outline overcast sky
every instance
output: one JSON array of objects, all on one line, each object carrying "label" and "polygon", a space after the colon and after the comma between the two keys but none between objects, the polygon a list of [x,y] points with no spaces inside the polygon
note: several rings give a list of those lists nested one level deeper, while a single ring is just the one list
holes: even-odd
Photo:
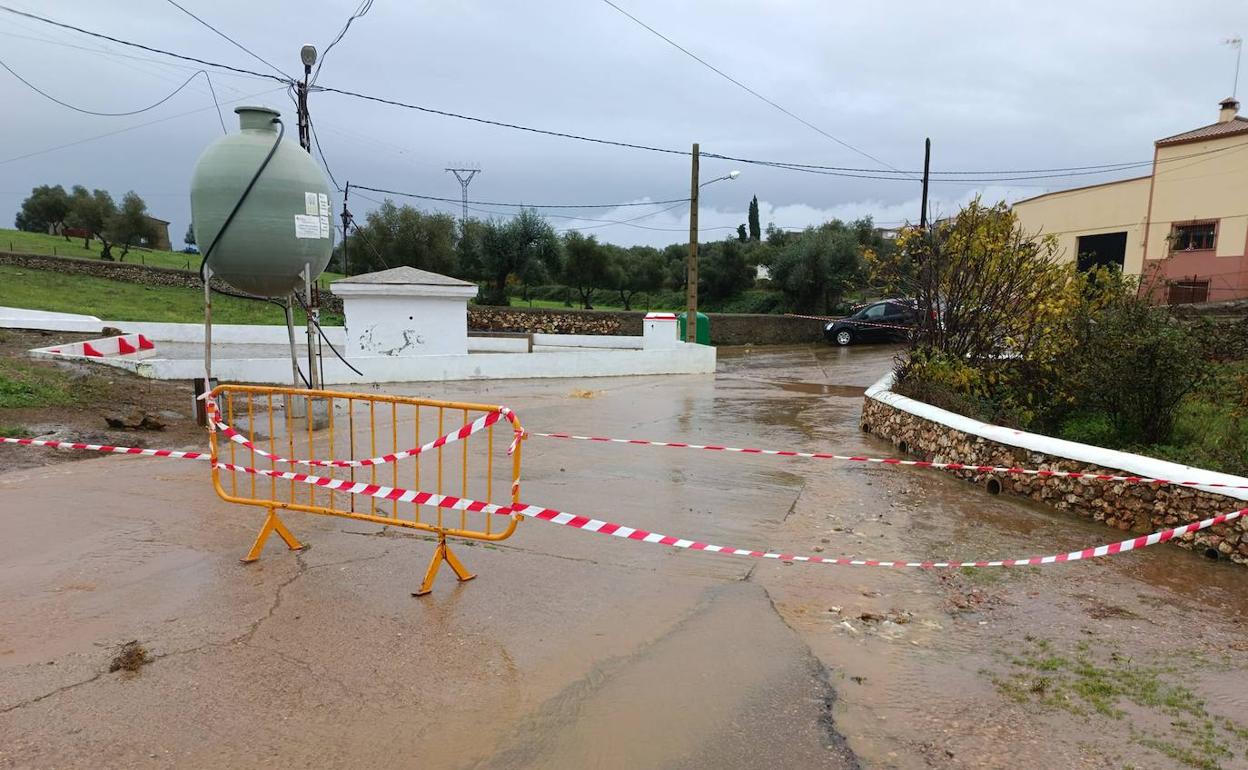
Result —
[{"label": "overcast sky", "polygon": [[[1174,2],[897,2],[616,0],[621,7],[719,68],[843,142],[900,170],[921,169],[924,136],[933,140],[933,170],[1032,169],[1149,160],[1152,140],[1215,121],[1218,101],[1230,94],[1236,55],[1221,40],[1248,31],[1248,2],[1225,0]],[[600,0],[377,0],[326,59],[319,83],[470,115],[591,136],[685,150],[696,140],[704,151],[767,160],[881,169],[885,166],[821,135],[714,74]],[[536,203],[603,203],[671,199],[689,195],[688,158],[540,136],[319,93],[309,106],[333,175],[356,184],[456,198],[460,188],[445,166],[473,162],[483,169],[469,190],[474,200]],[[140,193],[169,227],[177,247],[189,221],[189,178],[200,151],[222,131],[203,78],[152,111],[129,117],[92,117],[55,105],[0,70],[0,210],[8,226],[30,187],[49,182]],[[134,110],[164,97],[197,67],[0,12],[0,61],[63,101],[98,111]],[[729,234],[742,221],[752,194],[760,199],[763,223],[796,228],[829,219],[871,215],[886,225],[918,219],[918,182],[839,178],[703,159],[703,181],[740,169],[741,177],[704,188],[700,218],[704,240]],[[258,71],[272,71],[163,0],[6,0],[15,7],[127,40]],[[283,2],[179,0],[190,10],[290,74],[299,71],[298,48],[308,41],[324,50],[359,0]],[[1049,190],[1147,173],[1133,170],[1113,175],[985,184],[939,183],[931,189],[935,208],[948,213],[979,190],[989,199],[1017,199]],[[261,103],[281,109],[294,140],[293,105],[274,81],[213,73],[228,129],[237,128],[236,104]],[[661,245],[686,239],[688,213],[682,208],[635,222],[653,229],[608,224],[585,231],[615,243]],[[586,212],[600,219],[630,219],[662,207]],[[556,228],[602,224],[551,217]],[[352,209],[360,219],[373,204],[353,196]],[[459,205],[413,202],[423,208],[459,212]]]}]

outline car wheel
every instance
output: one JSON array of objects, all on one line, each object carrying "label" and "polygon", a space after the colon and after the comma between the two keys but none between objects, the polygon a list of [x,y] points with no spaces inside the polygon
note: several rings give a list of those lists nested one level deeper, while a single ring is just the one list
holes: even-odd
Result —
[{"label": "car wheel", "polygon": [[837,344],[841,346],[847,346],[851,344],[853,339],[850,331],[846,330],[840,330],[835,334],[834,339]]}]

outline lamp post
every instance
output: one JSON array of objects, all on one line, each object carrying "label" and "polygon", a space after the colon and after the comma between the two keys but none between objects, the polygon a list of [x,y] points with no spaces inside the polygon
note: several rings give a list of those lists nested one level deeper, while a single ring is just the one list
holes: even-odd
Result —
[{"label": "lamp post", "polygon": [[693,143],[691,156],[692,164],[691,182],[689,245],[689,256],[687,264],[687,304],[685,320],[685,342],[696,343],[698,284],[698,213],[700,188],[724,180],[735,180],[741,173],[736,170],[730,171],[727,175],[699,184],[699,144]]}]

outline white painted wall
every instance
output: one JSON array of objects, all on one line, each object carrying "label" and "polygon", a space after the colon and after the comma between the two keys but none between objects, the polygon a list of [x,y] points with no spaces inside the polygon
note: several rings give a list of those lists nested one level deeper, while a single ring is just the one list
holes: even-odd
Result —
[{"label": "white painted wall", "polygon": [[60,313],[22,308],[0,306],[0,328],[4,328],[91,333],[99,332],[106,324],[100,319],[93,316],[78,314]]},{"label": "white painted wall", "polygon": [[643,322],[643,347],[648,350],[673,349],[684,343],[678,338],[678,325],[674,314],[660,314],[656,313],[647,315]]},{"label": "white painted wall", "polygon": [[540,346],[574,348],[627,349],[641,349],[643,345],[643,337],[623,335],[582,335],[534,333],[533,338],[534,347]]},{"label": "white painted wall", "polygon": [[345,356],[417,356],[467,353],[468,347],[466,299],[454,297],[368,296],[343,296],[347,336]]},{"label": "white painted wall", "polygon": [[[985,423],[891,392],[895,376],[890,372],[867,389],[866,396],[897,409],[968,434],[982,437],[998,443],[1108,468],[1125,470],[1127,475],[1182,481],[1186,480],[1212,484],[1248,485],[1248,479],[1130,453],[1088,445]],[[1209,489],[1217,494],[1248,501],[1248,489]]]},{"label": "white painted wall", "polygon": [[470,336],[467,343],[469,352],[516,353],[529,353],[529,339],[517,337],[478,337]]},{"label": "white painted wall", "polygon": [[[251,344],[288,345],[288,334],[285,325],[213,324],[213,343],[232,344]],[[110,321],[106,324],[122,329],[126,332],[142,333],[153,341],[203,343],[203,324],[120,321]],[[340,348],[346,343],[346,334],[343,327],[322,326],[322,330],[331,343]],[[306,341],[306,326],[295,325],[296,341],[301,344]]]},{"label": "white painted wall", "polygon": [[[335,358],[324,358],[324,385],[357,385],[365,383],[442,381],[480,379],[567,378],[667,374],[706,374],[715,371],[716,351],[712,346],[686,345],[678,349],[657,351],[584,349],[523,353],[472,354],[412,357],[382,356],[365,357],[353,356],[348,360],[365,374],[361,378]],[[230,359],[213,361],[214,376],[222,381],[285,384],[290,380],[290,361],[286,358]],[[143,376],[166,380],[191,379],[202,374],[202,362],[188,359],[150,359],[125,366]]]}]

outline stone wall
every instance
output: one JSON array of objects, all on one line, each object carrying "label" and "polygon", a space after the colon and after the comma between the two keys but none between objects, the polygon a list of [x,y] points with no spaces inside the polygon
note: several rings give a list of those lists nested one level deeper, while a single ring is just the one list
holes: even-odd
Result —
[{"label": "stone wall", "polygon": [[[521,307],[496,307],[469,305],[469,329],[476,331],[496,331],[598,335],[641,335],[645,313],[637,311],[592,311],[569,309],[544,309]],[[784,344],[803,344],[822,340],[822,322],[780,315],[710,313],[711,342],[715,345]]]},{"label": "stone wall", "polygon": [[32,269],[91,276],[148,285],[201,288],[198,272],[172,268],[150,266],[129,262],[112,262],[104,260],[17,253],[0,251],[0,264]]},{"label": "stone wall", "polygon": [[823,341],[823,321],[781,315],[761,314],[731,314],[709,313],[712,343],[718,345],[779,344],[803,344]]},{"label": "stone wall", "polygon": [[[952,472],[971,482],[987,486],[999,483],[999,490],[1036,500],[1124,532],[1145,534],[1247,507],[1248,502],[1187,487],[1117,483],[1065,478],[1042,478],[1031,475],[983,474],[967,471]],[[867,396],[862,413],[862,430],[894,442],[902,451],[935,461],[1123,475],[1134,475],[1121,470],[1082,463],[988,440],[917,416]],[[1213,558],[1228,558],[1240,564],[1248,564],[1248,520],[1242,519],[1183,536],[1173,542]]]},{"label": "stone wall", "polygon": [[[559,334],[641,336],[644,314],[640,311],[609,311],[468,305],[468,323],[470,331],[496,331]],[[83,275],[155,286],[165,286],[201,289],[198,271],[137,264],[47,255],[22,254],[0,251],[0,263],[25,268]],[[822,321],[778,315],[710,313],[711,341],[714,345],[801,344],[822,341]],[[320,295],[321,310],[342,314],[341,299],[327,290],[321,290]],[[214,281],[214,287],[229,288]]]},{"label": "stone wall", "polygon": [[489,331],[591,335],[622,335],[641,336],[645,312],[629,311],[609,311],[562,309],[545,309],[514,306],[507,307],[468,305],[468,328],[473,331]]}]

